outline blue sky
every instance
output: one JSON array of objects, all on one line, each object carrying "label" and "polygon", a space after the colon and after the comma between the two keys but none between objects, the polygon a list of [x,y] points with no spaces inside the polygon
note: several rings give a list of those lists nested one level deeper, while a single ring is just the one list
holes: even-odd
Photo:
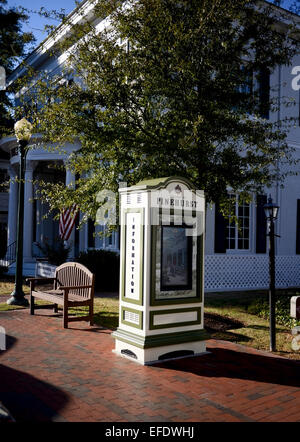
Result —
[{"label": "blue sky", "polygon": [[[49,10],[58,10],[65,9],[67,14],[73,10],[76,6],[75,0],[12,0],[8,0],[7,3],[8,6],[21,6],[30,10],[40,10],[41,6]],[[31,13],[30,14],[29,20],[28,24],[24,24],[24,31],[31,31],[35,36],[37,45],[47,36],[46,31],[45,33],[44,28],[45,24],[58,25],[59,21],[52,20],[43,18],[39,14]],[[282,6],[287,7],[294,2],[292,0],[284,0]],[[300,4],[300,0],[296,0],[299,2]]]},{"label": "blue sky", "polygon": [[[7,5],[11,7],[15,7],[20,6],[32,11],[36,10],[38,11],[42,7],[50,11],[55,10],[59,11],[64,8],[67,14],[73,10],[76,6],[75,0],[12,0],[8,0]],[[49,24],[52,25],[58,25],[59,21],[47,19],[42,17],[38,14],[34,13],[28,13],[29,17],[29,22],[23,26],[24,31],[28,32],[29,31],[33,33],[36,39],[36,45],[40,43],[47,35],[47,34],[44,30],[45,25]]]}]

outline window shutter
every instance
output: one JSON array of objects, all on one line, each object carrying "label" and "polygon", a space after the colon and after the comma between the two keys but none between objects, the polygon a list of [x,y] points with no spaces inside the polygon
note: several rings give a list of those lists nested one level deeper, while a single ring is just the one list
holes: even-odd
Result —
[{"label": "window shutter", "polygon": [[270,94],[270,73],[269,69],[265,68],[262,68],[259,74],[259,99],[260,97],[259,111],[261,118],[269,119]]},{"label": "window shutter", "polygon": [[216,202],[215,209],[215,253],[226,253],[226,234],[225,236],[226,228],[226,223],[224,218],[220,211],[218,202],[217,204]]},{"label": "window shutter", "polygon": [[266,253],[266,228],[267,226],[265,214],[263,206],[267,203],[267,196],[265,195],[258,195],[257,198],[256,221],[256,253]]},{"label": "window shutter", "polygon": [[88,220],[88,248],[94,248],[95,246],[95,235],[94,237],[95,229],[95,225],[92,219],[90,217]]},{"label": "window shutter", "polygon": [[300,126],[300,88],[299,90],[298,105],[298,126]]},{"label": "window shutter", "polygon": [[296,231],[296,254],[300,254],[300,199],[297,199],[297,214]]}]

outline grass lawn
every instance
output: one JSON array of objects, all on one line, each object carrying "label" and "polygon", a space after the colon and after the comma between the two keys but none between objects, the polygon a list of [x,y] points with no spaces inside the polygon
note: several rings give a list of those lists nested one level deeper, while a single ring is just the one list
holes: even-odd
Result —
[{"label": "grass lawn", "polygon": [[[218,330],[218,327],[214,327],[214,323],[212,321],[212,327],[209,331],[212,338],[226,340],[265,351],[269,351],[269,345],[270,341],[269,334],[269,320],[263,319],[255,315],[248,312],[248,307],[252,304],[254,300],[260,297],[264,299],[268,299],[267,293],[257,292],[228,292],[230,293],[207,294],[205,301],[205,314],[207,317],[207,328],[210,328],[210,317],[217,317],[218,315],[225,319],[229,319],[228,324],[223,330]],[[300,360],[300,351],[296,352],[291,349],[291,340],[292,342],[291,328],[283,325],[276,324],[276,341],[277,355]]]},{"label": "grass lawn", "polygon": [[[205,327],[209,332],[212,338],[225,340],[262,350],[269,351],[269,321],[248,312],[248,308],[254,300],[259,297],[266,298],[268,294],[260,292],[231,292],[227,293],[210,293],[205,296]],[[106,295],[95,298],[94,305],[94,323],[110,329],[114,329],[118,326],[119,306],[118,298]],[[300,351],[296,352],[291,349],[291,343],[292,339],[291,328],[277,324],[276,329],[276,333],[277,355],[300,360]],[[0,281],[0,311],[4,311],[20,307],[8,306],[5,302],[1,302],[1,296],[6,296],[10,294],[13,289],[13,282]],[[80,314],[84,313],[84,308],[78,308],[75,314]],[[28,287],[24,285],[24,292],[29,293]]]},{"label": "grass lawn", "polygon": [[[4,279],[0,279],[0,311],[4,311],[18,309],[22,308],[24,307],[13,306],[7,305],[6,302],[1,301],[1,296],[5,296],[6,297],[10,295],[14,289],[14,285],[13,278],[8,278],[8,277]],[[23,290],[25,294],[29,294],[29,287],[24,284],[23,286]]]},{"label": "grass lawn", "polygon": [[[117,328],[118,324],[119,310],[119,305],[118,298],[114,298],[108,295],[104,295],[103,297],[99,298],[95,298],[94,303],[94,323],[107,328],[113,329]],[[0,279],[0,311],[5,311],[17,309],[22,309],[26,307],[12,306],[6,304],[6,299],[14,289],[14,285],[13,281],[9,281],[6,279]],[[81,314],[85,312],[85,307],[74,309],[69,309],[69,313]],[[23,290],[26,295],[30,293],[29,287],[24,282]],[[34,303],[39,304],[46,304],[48,303],[38,300]],[[5,300],[1,301],[1,296],[4,299],[5,296]]]}]

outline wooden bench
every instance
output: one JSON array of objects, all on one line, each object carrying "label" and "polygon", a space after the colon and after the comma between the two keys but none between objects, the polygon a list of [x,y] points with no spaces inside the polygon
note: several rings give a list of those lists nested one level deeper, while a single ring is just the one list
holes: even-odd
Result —
[{"label": "wooden bench", "polygon": [[[89,271],[86,267],[81,264],[73,262],[69,262],[63,264],[56,268],[55,274],[54,278],[48,278],[36,277],[27,279],[30,283],[30,314],[33,315],[36,308],[48,308],[50,305],[34,305],[35,298],[51,302],[50,306],[54,308],[54,312],[58,313],[58,305],[63,305],[63,324],[64,328],[68,328],[68,322],[79,321],[83,320],[88,321],[93,326],[93,312],[94,290],[94,274]],[[84,316],[68,317],[68,307],[89,306],[89,312],[88,316]],[[48,283],[53,282],[53,289],[47,290],[39,290],[36,286],[36,282]]]}]

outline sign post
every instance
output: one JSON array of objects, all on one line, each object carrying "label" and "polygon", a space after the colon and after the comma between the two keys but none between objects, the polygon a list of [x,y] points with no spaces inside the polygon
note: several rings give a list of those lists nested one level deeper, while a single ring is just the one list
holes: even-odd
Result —
[{"label": "sign post", "polygon": [[164,360],[201,354],[206,351],[205,340],[208,336],[203,327],[204,319],[203,279],[204,271],[204,225],[205,199],[202,191],[197,191],[188,180],[178,177],[171,177],[139,182],[136,186],[120,189],[121,230],[120,309],[119,327],[113,334],[115,341],[115,353],[130,358],[142,364],[149,364]]}]

